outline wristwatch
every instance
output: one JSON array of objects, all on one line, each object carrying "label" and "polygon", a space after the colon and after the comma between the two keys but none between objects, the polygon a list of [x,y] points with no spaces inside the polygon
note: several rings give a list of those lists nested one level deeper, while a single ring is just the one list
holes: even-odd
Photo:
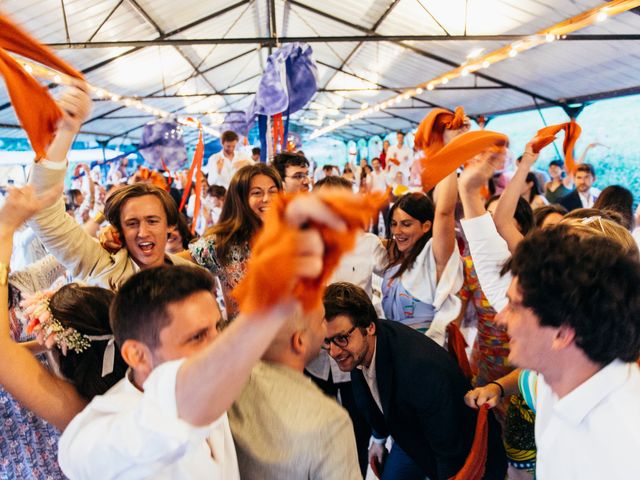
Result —
[{"label": "wristwatch", "polygon": [[8,277],[10,269],[8,264],[0,262],[0,287],[4,287],[7,286],[8,282]]}]

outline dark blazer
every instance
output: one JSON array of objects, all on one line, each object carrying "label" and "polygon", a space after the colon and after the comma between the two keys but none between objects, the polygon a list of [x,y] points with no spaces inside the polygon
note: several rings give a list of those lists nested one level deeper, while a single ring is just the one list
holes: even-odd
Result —
[{"label": "dark blazer", "polygon": [[557,203],[565,207],[569,212],[576,209],[583,208],[582,203],[580,199],[578,191],[574,189],[573,191],[557,200]]},{"label": "dark blazer", "polygon": [[[377,407],[361,370],[355,368],[351,374],[353,389],[357,405],[375,432],[382,436],[391,435],[401,448],[423,469],[430,479],[448,479],[458,472],[463,465],[472,443],[476,421],[476,411],[464,405],[464,395],[471,387],[455,361],[449,353],[426,336],[398,322],[379,320],[377,326],[377,339],[375,359],[377,384],[384,414]],[[490,413],[489,455],[485,475],[486,479],[504,479],[506,472],[506,461],[498,424]]]}]

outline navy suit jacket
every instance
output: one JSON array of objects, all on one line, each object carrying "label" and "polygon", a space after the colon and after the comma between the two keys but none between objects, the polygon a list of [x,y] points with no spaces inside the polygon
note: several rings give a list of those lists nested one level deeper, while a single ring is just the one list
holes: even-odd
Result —
[{"label": "navy suit jacket", "polygon": [[[464,404],[464,394],[472,388],[453,358],[448,352],[423,334],[397,322],[378,320],[375,362],[377,383],[384,415],[377,406],[361,370],[356,368],[351,372],[352,384],[356,403],[375,432],[381,435],[391,435],[400,447],[423,469],[430,479],[448,479],[457,473],[463,465],[469,452],[474,434],[477,412]],[[485,475],[486,479],[504,479],[506,472],[506,459],[500,436],[500,427],[490,411],[489,427],[489,453]]]},{"label": "navy suit jacket", "polygon": [[557,203],[565,207],[569,212],[576,209],[583,208],[582,202],[581,202],[578,191],[574,189],[573,191],[557,200]]}]

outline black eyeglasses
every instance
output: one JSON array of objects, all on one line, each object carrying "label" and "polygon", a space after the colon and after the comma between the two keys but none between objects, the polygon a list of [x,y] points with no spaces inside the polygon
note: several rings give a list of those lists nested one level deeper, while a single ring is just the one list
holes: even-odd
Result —
[{"label": "black eyeglasses", "polygon": [[331,343],[341,348],[343,348],[347,346],[349,342],[350,335],[354,332],[357,327],[353,326],[347,333],[324,339],[324,345],[325,349],[329,349]]},{"label": "black eyeglasses", "polygon": [[302,172],[292,175],[288,175],[285,177],[292,178],[298,181],[302,181],[308,178],[310,174],[306,173],[300,173]]}]

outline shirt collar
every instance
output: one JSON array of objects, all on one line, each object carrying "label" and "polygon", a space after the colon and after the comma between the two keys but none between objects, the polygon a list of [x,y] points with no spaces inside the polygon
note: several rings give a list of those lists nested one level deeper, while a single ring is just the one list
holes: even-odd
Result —
[{"label": "shirt collar", "polygon": [[579,425],[588,414],[600,403],[614,391],[626,382],[630,374],[630,365],[619,360],[615,360],[606,366],[555,404],[554,409],[556,414],[571,424],[575,426]]},{"label": "shirt collar", "polygon": [[372,379],[376,379],[376,365],[377,343],[377,338],[374,338],[374,346],[373,344],[374,351],[369,368],[363,365],[359,365],[357,368],[362,369],[364,376]]}]

